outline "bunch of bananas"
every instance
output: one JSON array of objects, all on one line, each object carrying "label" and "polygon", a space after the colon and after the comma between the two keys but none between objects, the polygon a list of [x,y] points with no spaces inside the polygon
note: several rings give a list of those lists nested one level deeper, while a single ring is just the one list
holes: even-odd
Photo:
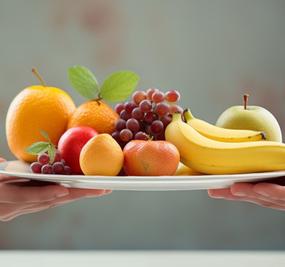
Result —
[{"label": "bunch of bananas", "polygon": [[181,162],[190,168],[200,173],[209,174],[233,174],[253,172],[272,171],[285,170],[285,144],[277,142],[265,141],[265,137],[262,132],[243,130],[233,130],[221,128],[210,124],[204,121],[194,118],[189,110],[185,110],[183,114],[186,122],[183,121],[181,114],[175,113],[172,121],[167,127],[165,133],[166,140],[174,144],[180,152]]}]

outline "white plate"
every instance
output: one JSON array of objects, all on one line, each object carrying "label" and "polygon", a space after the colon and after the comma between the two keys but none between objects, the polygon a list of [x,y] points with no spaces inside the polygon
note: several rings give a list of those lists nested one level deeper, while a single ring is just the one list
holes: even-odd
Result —
[{"label": "white plate", "polygon": [[25,178],[32,180],[52,182],[58,183],[67,187],[79,188],[100,189],[125,190],[148,191],[158,191],[181,190],[201,190],[219,188],[226,188],[237,182],[252,182],[285,176],[285,171],[271,172],[255,173],[226,175],[210,175],[188,176],[106,176],[91,176],[75,175],[71,176],[61,175],[51,175],[33,174],[30,170],[29,165],[20,161],[9,161],[0,163],[0,174]]}]

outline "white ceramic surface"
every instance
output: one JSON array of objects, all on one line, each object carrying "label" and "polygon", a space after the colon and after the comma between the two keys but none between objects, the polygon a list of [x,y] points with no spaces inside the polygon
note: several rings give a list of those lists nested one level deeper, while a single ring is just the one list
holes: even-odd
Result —
[{"label": "white ceramic surface", "polygon": [[127,250],[105,251],[92,250],[84,251],[37,251],[17,251],[2,250],[0,253],[1,266],[8,267],[51,267],[76,267],[80,266],[89,267],[99,266],[110,267],[123,267],[127,266],[136,267],[171,267],[175,266],[184,267],[194,266],[203,267],[215,266],[224,267],[269,267],[284,267],[285,256],[283,251],[222,251],[224,250],[216,251],[176,251],[156,251],[131,251]]},{"label": "white ceramic surface", "polygon": [[61,175],[52,175],[32,174],[29,168],[29,165],[20,161],[9,161],[0,163],[0,174],[8,176],[13,176],[35,180],[59,183],[66,187],[98,189],[126,190],[147,191],[158,191],[181,190],[201,190],[219,188],[226,188],[237,182],[251,182],[258,181],[285,176],[285,171],[243,174],[225,175],[210,175],[188,176],[106,176],[91,176],[75,175],[71,176]]}]

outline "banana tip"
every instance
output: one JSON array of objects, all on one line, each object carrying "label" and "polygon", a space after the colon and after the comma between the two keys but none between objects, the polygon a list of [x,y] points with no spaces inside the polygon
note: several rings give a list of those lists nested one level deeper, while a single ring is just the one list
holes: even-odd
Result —
[{"label": "banana tip", "polygon": [[265,132],[261,132],[262,139],[265,140],[266,140],[266,133]]}]

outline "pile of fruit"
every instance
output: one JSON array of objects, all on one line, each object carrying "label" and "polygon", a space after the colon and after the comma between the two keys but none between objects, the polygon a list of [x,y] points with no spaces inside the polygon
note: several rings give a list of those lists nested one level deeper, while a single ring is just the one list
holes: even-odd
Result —
[{"label": "pile of fruit", "polygon": [[[276,118],[267,110],[261,107],[247,105],[248,95],[244,95],[244,105],[231,107],[221,114],[215,126],[194,117],[189,109],[184,109],[179,105],[180,93],[176,90],[163,91],[153,88],[135,91],[140,77],[132,71],[121,71],[113,73],[100,85],[92,72],[83,66],[73,66],[68,71],[68,76],[73,88],[88,100],[77,107],[66,92],[58,88],[48,86],[36,70],[32,70],[42,85],[30,86],[19,93],[11,104],[7,114],[6,127],[7,142],[11,151],[19,160],[31,163],[31,171],[38,174],[113,176],[120,175],[147,176],[178,175],[223,174],[281,170],[285,170],[285,146],[282,142],[282,134]],[[113,109],[108,103],[117,103]]]}]

